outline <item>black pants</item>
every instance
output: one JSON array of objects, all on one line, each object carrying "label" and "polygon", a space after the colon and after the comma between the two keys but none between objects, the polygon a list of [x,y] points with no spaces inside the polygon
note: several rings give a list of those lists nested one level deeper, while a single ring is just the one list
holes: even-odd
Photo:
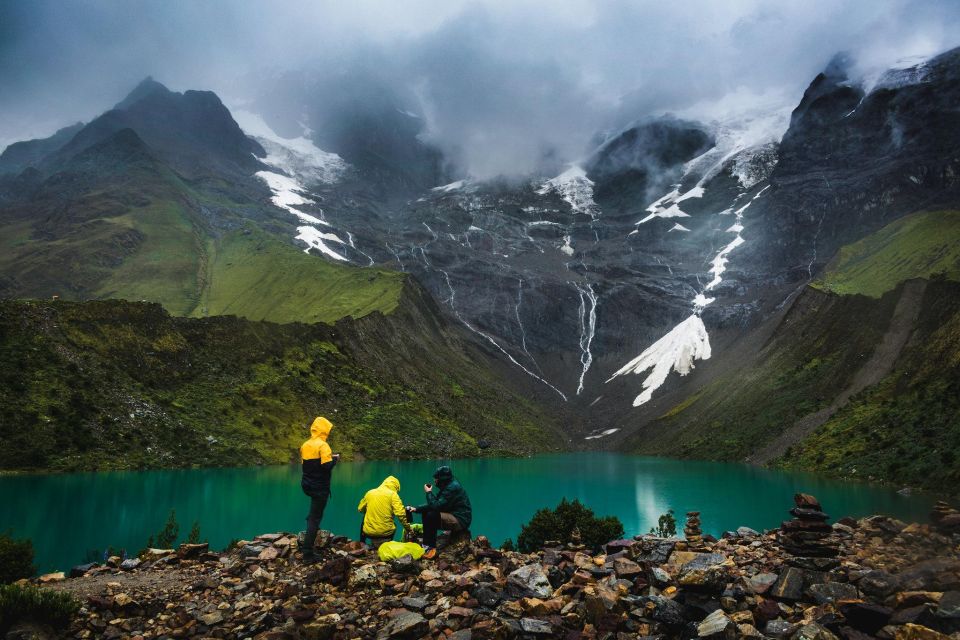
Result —
[{"label": "black pants", "polygon": [[438,530],[442,529],[450,531],[457,531],[463,528],[452,514],[439,512],[441,511],[430,510],[428,511],[420,512],[423,524],[423,546],[436,547]]},{"label": "black pants", "polygon": [[319,495],[310,495],[310,509],[306,519],[307,525],[303,552],[308,555],[316,554],[314,548],[316,537],[330,493]]}]

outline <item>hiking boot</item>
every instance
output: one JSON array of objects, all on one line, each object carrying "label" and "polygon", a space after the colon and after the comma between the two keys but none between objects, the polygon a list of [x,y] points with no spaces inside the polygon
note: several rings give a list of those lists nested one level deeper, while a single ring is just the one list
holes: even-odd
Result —
[{"label": "hiking boot", "polygon": [[427,549],[422,557],[426,559],[431,559],[431,560],[435,558],[437,554],[437,549],[432,547]]},{"label": "hiking boot", "polygon": [[320,561],[320,557],[315,553],[307,552],[303,552],[301,563],[305,565],[310,565],[318,563]]}]

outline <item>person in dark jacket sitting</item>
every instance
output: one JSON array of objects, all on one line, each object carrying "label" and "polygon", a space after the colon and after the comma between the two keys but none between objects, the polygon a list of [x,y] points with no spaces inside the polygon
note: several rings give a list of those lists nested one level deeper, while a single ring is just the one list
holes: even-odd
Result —
[{"label": "person in dark jacket sitting", "polygon": [[472,522],[472,509],[466,491],[454,477],[449,466],[440,466],[433,475],[436,482],[436,488],[429,484],[425,484],[426,504],[408,510],[420,513],[423,521],[423,541],[426,552],[424,557],[431,558],[436,556],[437,533],[440,529],[451,531],[466,531]]},{"label": "person in dark jacket sitting", "polygon": [[333,425],[330,421],[323,417],[316,417],[311,426],[311,437],[301,445],[302,474],[301,487],[304,493],[310,497],[310,509],[306,519],[307,525],[303,548],[303,562],[308,564],[316,562],[318,558],[315,549],[316,536],[330,495],[331,477],[332,470],[339,460],[339,454],[334,455],[327,441]]}]

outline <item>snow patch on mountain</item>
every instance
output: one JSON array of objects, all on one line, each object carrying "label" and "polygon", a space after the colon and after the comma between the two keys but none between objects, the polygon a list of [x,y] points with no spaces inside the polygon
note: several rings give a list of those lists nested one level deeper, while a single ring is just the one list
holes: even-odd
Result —
[{"label": "snow patch on mountain", "polygon": [[298,217],[301,221],[316,224],[328,225],[324,220],[303,212],[295,208],[316,204],[313,200],[303,195],[303,187],[298,181],[286,175],[267,171],[258,171],[255,175],[265,182],[273,193],[272,202],[278,207],[286,210]]},{"label": "snow patch on mountain", "polygon": [[308,226],[299,226],[296,239],[304,242],[307,246],[305,252],[309,253],[310,249],[316,249],[322,254],[339,261],[348,262],[348,258],[330,248],[327,242],[334,242],[342,245],[347,244],[335,234],[322,232],[314,227]]},{"label": "snow patch on mountain", "polygon": [[462,189],[466,184],[465,180],[461,179],[442,186],[433,187],[431,191],[439,193],[448,193]]},{"label": "snow patch on mountain", "polygon": [[640,374],[652,369],[642,384],[643,391],[634,399],[633,406],[637,407],[649,401],[652,397],[653,392],[665,382],[670,372],[675,370],[682,376],[686,376],[694,367],[695,359],[710,359],[711,351],[708,333],[700,316],[696,312],[675,327],[671,331],[617,371],[607,381],[629,373]]},{"label": "snow patch on mountain", "polygon": [[547,195],[552,191],[560,195],[562,199],[568,203],[574,213],[585,214],[595,219],[599,214],[599,209],[594,200],[594,182],[588,178],[585,170],[578,165],[571,165],[567,170],[555,177],[545,181],[537,191],[537,195]]},{"label": "snow patch on mountain", "polygon": [[295,138],[283,138],[273,131],[260,115],[242,110],[234,110],[232,115],[243,131],[257,140],[268,154],[262,161],[269,166],[274,167],[298,179],[304,183],[316,182],[327,183],[334,183],[342,176],[349,166],[339,155],[321,150],[309,139],[302,136]]}]

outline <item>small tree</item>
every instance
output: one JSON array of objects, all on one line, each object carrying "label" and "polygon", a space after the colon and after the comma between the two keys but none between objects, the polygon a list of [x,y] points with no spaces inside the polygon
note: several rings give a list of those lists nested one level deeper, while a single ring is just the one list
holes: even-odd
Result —
[{"label": "small tree", "polygon": [[179,535],[179,525],[176,520],[175,510],[171,509],[163,529],[156,534],[149,537],[146,544],[146,548],[153,548],[168,549],[173,547]]},{"label": "small tree", "polygon": [[515,551],[515,546],[513,541],[511,538],[507,538],[501,545],[500,550],[506,552],[510,552]]},{"label": "small tree", "polygon": [[597,549],[609,541],[621,538],[625,532],[622,523],[616,516],[596,517],[593,511],[575,499],[571,502],[563,498],[555,509],[544,508],[536,512],[530,522],[523,526],[516,542],[521,552],[529,553],[541,548],[546,540],[558,540],[569,544],[574,529],[580,529],[583,544],[592,549]]},{"label": "small tree", "polygon": [[28,539],[16,540],[8,533],[2,533],[0,537],[0,584],[12,583],[20,579],[32,577],[36,571],[33,564],[34,552],[32,542]]},{"label": "small tree", "polygon": [[190,531],[187,538],[186,542],[190,544],[196,544],[200,543],[200,529],[198,521],[194,521]]},{"label": "small tree", "polygon": [[673,510],[669,509],[666,513],[661,514],[658,519],[657,527],[652,527],[649,532],[660,537],[667,538],[676,536],[677,531],[676,526],[676,521]]}]

